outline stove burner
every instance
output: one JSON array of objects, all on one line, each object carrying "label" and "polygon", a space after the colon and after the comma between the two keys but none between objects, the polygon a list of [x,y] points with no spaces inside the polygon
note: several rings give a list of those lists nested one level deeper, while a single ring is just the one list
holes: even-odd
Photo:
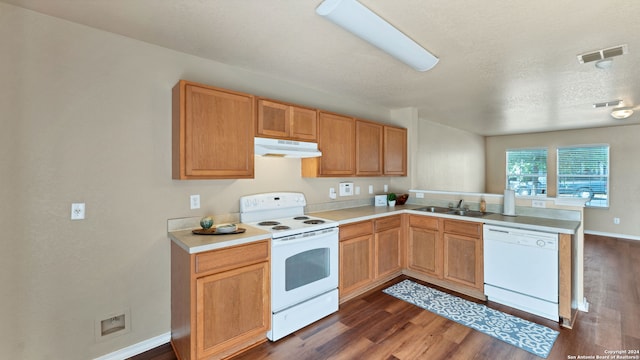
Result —
[{"label": "stove burner", "polygon": [[290,227],[285,225],[280,225],[272,227],[273,230],[286,230],[290,229]]},{"label": "stove burner", "polygon": [[264,222],[259,222],[258,225],[263,226],[270,226],[279,225],[280,223],[276,221],[262,221]]},{"label": "stove burner", "polygon": [[307,220],[303,222],[306,224],[321,224],[326,222],[324,220],[316,219],[310,219],[312,220]]},{"label": "stove burner", "polygon": [[307,220],[310,218],[306,216],[297,216],[299,217],[295,217],[292,219],[297,220]]}]

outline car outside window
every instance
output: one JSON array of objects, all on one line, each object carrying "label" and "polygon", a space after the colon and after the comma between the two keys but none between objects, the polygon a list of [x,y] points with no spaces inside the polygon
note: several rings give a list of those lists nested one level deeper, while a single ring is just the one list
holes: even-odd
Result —
[{"label": "car outside window", "polygon": [[586,205],[594,207],[609,207],[609,201],[608,191],[609,187],[609,145],[583,145],[581,146],[563,147],[557,149],[557,161],[558,167],[557,181],[558,197],[570,197],[586,199],[587,201]]}]

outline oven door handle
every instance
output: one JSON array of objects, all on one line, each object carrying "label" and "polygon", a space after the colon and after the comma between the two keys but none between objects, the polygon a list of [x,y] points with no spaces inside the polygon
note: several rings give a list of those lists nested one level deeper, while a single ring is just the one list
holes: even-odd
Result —
[{"label": "oven door handle", "polygon": [[[302,242],[306,242],[310,240],[315,240],[326,237],[337,236],[339,232],[337,227],[326,230],[328,229],[312,232],[286,237],[279,239],[272,239],[272,247],[288,246]],[[307,235],[305,234],[316,233],[313,235]]]}]

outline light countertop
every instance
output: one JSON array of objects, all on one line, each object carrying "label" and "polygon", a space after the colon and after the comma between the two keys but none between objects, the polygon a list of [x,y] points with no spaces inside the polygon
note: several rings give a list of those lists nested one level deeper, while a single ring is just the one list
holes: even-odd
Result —
[{"label": "light countertop", "polygon": [[378,217],[404,213],[408,213],[426,216],[433,216],[451,219],[485,223],[485,224],[498,225],[510,227],[556,233],[575,234],[580,225],[580,221],[561,220],[548,218],[525,216],[508,216],[497,213],[488,214],[482,217],[475,217],[417,211],[414,210],[425,206],[423,205],[413,205],[409,204],[405,205],[392,207],[383,207],[367,206],[337,210],[312,213],[312,215],[318,217],[336,221],[341,224],[345,224],[373,219]]},{"label": "light countertop", "polygon": [[192,233],[192,229],[172,231],[168,233],[170,239],[177,244],[187,252],[191,254],[238,245],[254,242],[259,240],[270,239],[272,234],[269,231],[258,229],[254,227],[239,223],[237,227],[246,229],[245,233],[233,234],[207,235],[197,235]]},{"label": "light countertop", "polygon": [[[380,217],[406,213],[427,216],[433,216],[451,219],[478,222],[487,224],[539,231],[568,234],[575,234],[580,225],[580,221],[561,220],[548,218],[525,216],[507,216],[496,213],[486,215],[482,217],[473,217],[434,213],[430,213],[414,210],[425,206],[408,204],[394,207],[382,206],[384,207],[368,206],[310,213],[310,215],[335,221],[341,224],[345,224],[374,219]],[[246,232],[238,234],[212,235],[196,235],[192,233],[192,229],[169,231],[169,238],[190,254],[192,254],[271,238],[270,232],[243,224],[238,224],[238,228],[245,228]]]}]

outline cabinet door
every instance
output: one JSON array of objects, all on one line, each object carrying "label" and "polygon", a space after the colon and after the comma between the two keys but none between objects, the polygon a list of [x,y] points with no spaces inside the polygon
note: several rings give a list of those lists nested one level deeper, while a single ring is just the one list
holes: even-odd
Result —
[{"label": "cabinet door", "polygon": [[318,138],[319,148],[322,152],[322,156],[319,160],[319,172],[320,176],[352,176],[355,172],[355,121],[353,118],[321,112],[319,115],[319,129]]},{"label": "cabinet door", "polygon": [[173,179],[213,179],[254,178],[254,124],[255,108],[253,96],[183,81],[174,87],[173,120]]},{"label": "cabinet door", "polygon": [[384,126],[384,174],[388,175],[407,176],[407,129],[399,128],[388,126]]},{"label": "cabinet door", "polygon": [[449,281],[468,286],[483,291],[483,264],[482,239],[463,235],[456,234],[444,233],[443,237],[444,245],[444,278]]},{"label": "cabinet door", "polygon": [[360,120],[356,120],[356,175],[361,176],[381,176],[383,171],[383,126],[379,124]]},{"label": "cabinet door", "polygon": [[291,106],[291,125],[290,134],[292,139],[297,140],[313,142],[317,141],[317,110],[305,108],[295,106]]},{"label": "cabinet door", "polygon": [[340,298],[348,294],[363,286],[367,285],[373,281],[374,274],[373,267],[373,242],[372,235],[371,234],[340,241],[340,253],[339,286]]},{"label": "cabinet door", "polygon": [[429,229],[413,226],[409,226],[408,251],[408,266],[409,268],[434,277],[442,278],[443,266],[443,250],[442,241],[438,230]]},{"label": "cabinet door", "polygon": [[226,350],[252,337],[266,333],[270,326],[269,268],[268,261],[200,278],[196,282],[196,337],[197,359],[205,358]]},{"label": "cabinet door", "polygon": [[401,271],[401,228],[399,227],[382,231],[375,234],[376,260],[375,268],[376,270],[375,278],[380,278]]},{"label": "cabinet door", "polygon": [[290,131],[290,106],[285,104],[270,101],[263,99],[258,99],[258,118],[256,132],[258,136],[272,137],[285,138],[289,137]]}]

